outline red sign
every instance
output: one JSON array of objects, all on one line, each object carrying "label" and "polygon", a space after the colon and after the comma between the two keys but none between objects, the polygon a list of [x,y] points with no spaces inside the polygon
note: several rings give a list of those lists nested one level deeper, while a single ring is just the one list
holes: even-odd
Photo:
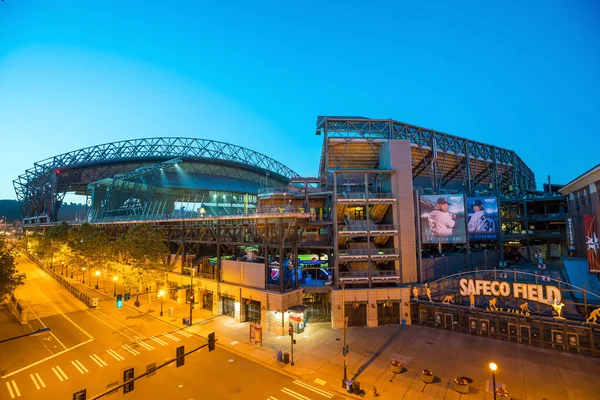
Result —
[{"label": "red sign", "polygon": [[587,214],[584,217],[584,224],[585,242],[587,250],[587,255],[590,273],[600,273],[600,263],[599,244],[597,231],[597,227],[596,216]]}]

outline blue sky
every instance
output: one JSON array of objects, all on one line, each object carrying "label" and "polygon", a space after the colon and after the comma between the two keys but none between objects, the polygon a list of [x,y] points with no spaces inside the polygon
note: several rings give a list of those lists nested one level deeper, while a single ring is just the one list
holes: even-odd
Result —
[{"label": "blue sky", "polygon": [[597,1],[457,2],[421,2],[285,1],[271,2],[225,1],[67,1],[5,0],[0,3],[0,141],[2,145],[0,199],[15,198],[12,180],[39,161],[54,155],[97,144],[142,137],[181,136],[220,140],[247,147],[277,159],[302,175],[317,175],[322,136],[315,136],[316,115],[359,115],[374,118],[391,118],[514,150],[534,171],[539,187],[550,173],[554,183],[566,183],[600,162],[600,23],[600,5]]}]

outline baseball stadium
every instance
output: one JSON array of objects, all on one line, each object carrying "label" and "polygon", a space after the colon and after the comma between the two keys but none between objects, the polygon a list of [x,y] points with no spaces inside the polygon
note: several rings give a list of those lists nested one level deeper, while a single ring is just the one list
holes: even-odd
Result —
[{"label": "baseball stadium", "polygon": [[317,177],[302,177],[278,161],[250,149],[212,140],[170,137],[128,140],[75,150],[40,161],[13,181],[26,231],[44,231],[58,222],[58,211],[67,193],[86,196],[87,211],[83,221],[98,226],[114,238],[138,224],[149,224],[161,230],[171,253],[171,268],[165,281],[179,303],[193,297],[214,315],[229,315],[238,323],[258,323],[266,330],[283,335],[291,324],[299,334],[307,323],[326,322],[335,327],[421,324],[442,329],[600,357],[600,326],[586,321],[600,303],[600,296],[573,284],[565,272],[569,249],[566,198],[550,182],[537,192],[534,173],[514,151],[390,119],[327,116],[317,118],[316,134],[323,139]]}]

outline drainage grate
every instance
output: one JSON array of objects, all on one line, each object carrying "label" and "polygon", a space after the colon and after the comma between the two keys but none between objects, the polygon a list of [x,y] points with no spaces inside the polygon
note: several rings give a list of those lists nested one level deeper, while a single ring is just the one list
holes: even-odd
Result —
[{"label": "drainage grate", "polygon": [[390,361],[399,361],[403,363],[405,365],[406,365],[413,359],[410,357],[404,356],[394,353],[389,358]]},{"label": "drainage grate", "polygon": [[424,343],[428,345],[432,345],[435,343],[427,341]]}]

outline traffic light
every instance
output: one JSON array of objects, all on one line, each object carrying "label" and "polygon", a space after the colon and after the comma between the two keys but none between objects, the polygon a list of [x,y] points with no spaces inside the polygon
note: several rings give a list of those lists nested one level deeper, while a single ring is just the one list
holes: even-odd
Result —
[{"label": "traffic light", "polygon": [[290,324],[288,327],[288,334],[291,336],[293,336],[294,328],[293,330],[293,325]]},{"label": "traffic light", "polygon": [[176,367],[179,367],[184,365],[185,361],[184,356],[185,358],[185,353],[184,346],[181,346],[176,349]]},{"label": "traffic light", "polygon": [[130,292],[126,292],[125,294],[124,292],[124,301],[126,301],[130,300],[131,293]]},{"label": "traffic light", "polygon": [[209,352],[215,350],[215,333],[213,332],[208,335],[208,346]]},{"label": "traffic light", "polygon": [[123,374],[123,382],[124,380],[123,393],[125,394],[129,392],[134,390],[134,368],[130,368],[130,369],[125,370]]},{"label": "traffic light", "polygon": [[122,294],[118,294],[116,298],[116,308],[121,308],[123,304],[123,298]]}]

